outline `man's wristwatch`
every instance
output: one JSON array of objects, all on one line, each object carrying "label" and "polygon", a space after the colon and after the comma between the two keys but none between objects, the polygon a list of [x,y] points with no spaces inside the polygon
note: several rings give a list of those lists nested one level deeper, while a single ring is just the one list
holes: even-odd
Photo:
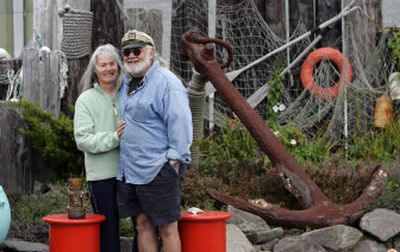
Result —
[{"label": "man's wristwatch", "polygon": [[168,164],[173,168],[178,176],[179,176],[180,162],[177,160],[169,160]]}]

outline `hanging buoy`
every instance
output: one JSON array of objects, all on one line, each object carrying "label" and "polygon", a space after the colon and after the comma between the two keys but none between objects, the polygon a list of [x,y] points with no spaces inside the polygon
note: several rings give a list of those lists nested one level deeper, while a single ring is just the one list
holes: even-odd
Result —
[{"label": "hanging buoy", "polygon": [[2,244],[7,236],[9,229],[11,221],[11,217],[10,206],[6,195],[4,191],[2,186],[0,186],[0,218],[1,222],[0,227],[0,245]]},{"label": "hanging buoy", "polygon": [[374,123],[375,127],[382,128],[386,128],[389,124],[391,120],[393,113],[393,109],[392,100],[390,96],[388,95],[381,95],[376,101],[375,111],[374,118]]},{"label": "hanging buoy", "polygon": [[[349,61],[339,50],[332,48],[324,47],[326,48],[320,48],[312,52],[305,60],[301,68],[301,74],[300,72],[301,82],[303,87],[308,89],[311,93],[315,94],[318,98],[327,99],[332,99],[338,96],[340,88],[340,84],[343,83],[347,85],[351,84],[352,78],[352,67]],[[322,61],[325,57],[326,58],[333,62],[337,67],[339,71],[340,75],[340,80],[330,87],[320,87],[316,82],[313,77],[314,69],[318,63]]]}]

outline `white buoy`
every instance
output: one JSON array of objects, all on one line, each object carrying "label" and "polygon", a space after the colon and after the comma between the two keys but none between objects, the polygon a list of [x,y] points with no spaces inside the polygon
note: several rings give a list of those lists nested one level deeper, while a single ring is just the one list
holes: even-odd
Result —
[{"label": "white buoy", "polygon": [[7,236],[9,229],[11,221],[11,215],[9,202],[7,197],[4,191],[2,186],[0,184],[0,218],[1,222],[0,229],[0,245],[3,243]]}]

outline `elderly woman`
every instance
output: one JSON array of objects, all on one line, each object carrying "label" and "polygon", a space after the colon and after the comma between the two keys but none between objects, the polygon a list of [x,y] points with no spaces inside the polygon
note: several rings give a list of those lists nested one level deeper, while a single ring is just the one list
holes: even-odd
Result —
[{"label": "elderly woman", "polygon": [[108,44],[97,47],[90,59],[87,69],[83,75],[80,85],[83,86],[83,91],[78,98],[75,105],[74,126],[74,132],[75,138],[78,148],[84,152],[86,177],[91,195],[91,205],[95,213],[105,215],[107,219],[101,226],[101,251],[120,251],[119,236],[119,219],[116,201],[116,172],[119,161],[119,139],[124,129],[124,123],[119,120],[119,107],[118,103],[119,91],[119,83],[121,83],[121,77],[122,65],[117,51],[114,46]]}]

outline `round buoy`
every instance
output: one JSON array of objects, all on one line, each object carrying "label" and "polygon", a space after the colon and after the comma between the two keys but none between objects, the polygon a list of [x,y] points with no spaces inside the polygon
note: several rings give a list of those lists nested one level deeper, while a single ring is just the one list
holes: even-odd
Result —
[{"label": "round buoy", "polygon": [[[307,89],[318,97],[324,99],[331,99],[337,97],[339,93],[340,83],[350,84],[352,79],[352,67],[349,61],[339,50],[332,48],[327,47],[318,49],[311,53],[305,60],[301,68],[301,72],[300,74],[302,86]],[[340,80],[330,87],[320,87],[316,82],[313,77],[314,69],[318,63],[325,58],[327,58],[331,61],[337,66],[340,73]]]}]

